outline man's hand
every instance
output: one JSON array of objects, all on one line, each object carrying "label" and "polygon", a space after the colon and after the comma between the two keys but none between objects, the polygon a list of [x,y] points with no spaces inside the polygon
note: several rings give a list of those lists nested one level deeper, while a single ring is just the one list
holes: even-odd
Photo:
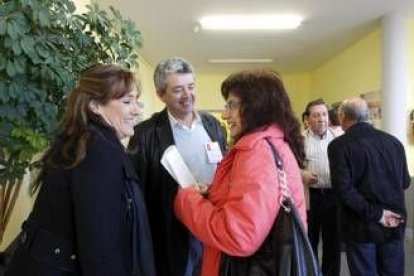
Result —
[{"label": "man's hand", "polygon": [[318,175],[316,173],[306,170],[301,170],[301,172],[302,182],[306,185],[310,186],[315,185],[318,181]]},{"label": "man's hand", "polygon": [[382,216],[379,222],[379,223],[385,227],[390,228],[396,227],[400,224],[404,222],[404,219],[398,214],[384,208]]}]

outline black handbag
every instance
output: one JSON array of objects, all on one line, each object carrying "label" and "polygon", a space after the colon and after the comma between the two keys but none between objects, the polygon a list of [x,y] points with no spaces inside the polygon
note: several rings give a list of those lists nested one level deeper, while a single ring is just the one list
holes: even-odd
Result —
[{"label": "black handbag", "polygon": [[4,251],[0,253],[0,276],[2,276],[4,275],[6,270],[10,263],[12,258],[14,255],[17,248],[20,243],[20,242],[22,234],[21,231],[10,243]]},{"label": "black handbag", "polygon": [[292,199],[283,168],[283,163],[277,151],[271,142],[267,138],[265,139],[272,150],[279,176],[281,195],[279,200],[281,207],[274,223],[269,233],[261,247],[252,255],[247,257],[242,257],[230,256],[222,252],[219,274],[221,276],[271,276],[275,275],[282,276],[316,276],[321,275],[320,268],[294,203]]}]

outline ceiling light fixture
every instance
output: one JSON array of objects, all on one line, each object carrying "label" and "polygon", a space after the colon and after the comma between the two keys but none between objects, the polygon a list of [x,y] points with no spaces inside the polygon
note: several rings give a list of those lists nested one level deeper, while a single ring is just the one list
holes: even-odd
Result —
[{"label": "ceiling light fixture", "polygon": [[212,59],[208,60],[208,63],[249,63],[271,63],[275,60],[268,58],[250,58],[252,59],[246,58],[224,58],[222,59]]},{"label": "ceiling light fixture", "polygon": [[202,29],[207,30],[285,30],[294,29],[300,26],[304,18],[296,15],[219,15],[217,16],[207,16],[202,18],[199,22]]}]

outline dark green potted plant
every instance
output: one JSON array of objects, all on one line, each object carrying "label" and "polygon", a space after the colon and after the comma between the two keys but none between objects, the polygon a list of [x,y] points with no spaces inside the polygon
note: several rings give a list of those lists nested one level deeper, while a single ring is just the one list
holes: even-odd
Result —
[{"label": "dark green potted plant", "polygon": [[67,93],[72,89],[81,72],[97,62],[121,64],[132,69],[138,65],[137,49],[141,43],[141,35],[132,21],[124,19],[120,13],[112,7],[107,11],[101,9],[95,4],[86,6],[86,12],[82,14],[75,14],[75,4],[70,0],[0,0],[0,160],[0,244],[25,173],[36,166],[33,156],[46,148],[64,107]]}]

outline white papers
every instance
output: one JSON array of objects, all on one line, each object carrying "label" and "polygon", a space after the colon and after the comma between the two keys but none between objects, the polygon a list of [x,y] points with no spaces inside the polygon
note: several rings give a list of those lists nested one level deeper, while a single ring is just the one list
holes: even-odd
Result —
[{"label": "white papers", "polygon": [[175,145],[171,145],[165,150],[161,159],[161,163],[164,167],[182,188],[185,188],[196,184],[196,180],[185,163],[180,153]]},{"label": "white papers", "polygon": [[220,149],[220,147],[217,141],[213,142],[209,142],[205,144],[205,148],[206,150],[207,156],[209,163],[214,164],[215,164],[219,163],[222,159],[223,158],[222,153]]}]

